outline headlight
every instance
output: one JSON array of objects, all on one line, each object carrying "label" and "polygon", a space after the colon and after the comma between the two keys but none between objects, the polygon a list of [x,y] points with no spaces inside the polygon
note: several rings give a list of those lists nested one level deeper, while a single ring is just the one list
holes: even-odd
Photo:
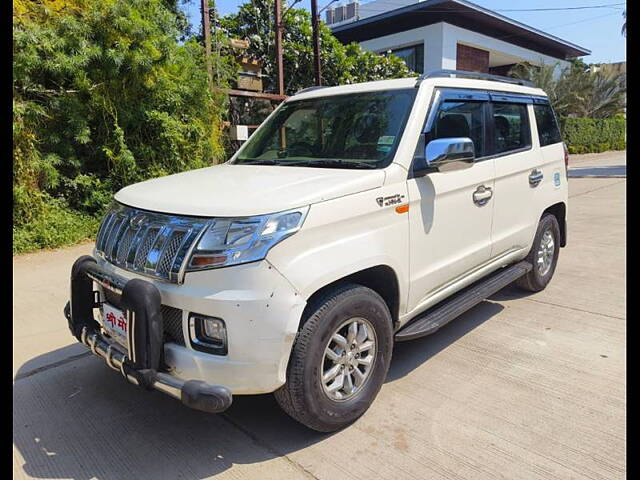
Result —
[{"label": "headlight", "polygon": [[269,215],[238,218],[226,218],[214,219],[199,241],[190,258],[187,270],[191,271],[214,268],[262,260],[273,246],[300,229],[308,211],[309,207],[305,207]]}]

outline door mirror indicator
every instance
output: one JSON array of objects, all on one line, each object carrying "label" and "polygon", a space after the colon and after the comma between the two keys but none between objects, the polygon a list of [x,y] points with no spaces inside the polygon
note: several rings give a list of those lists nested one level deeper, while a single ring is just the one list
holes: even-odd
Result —
[{"label": "door mirror indicator", "polygon": [[441,138],[430,141],[424,148],[424,156],[421,155],[414,158],[413,171],[413,177],[423,176],[430,172],[436,171],[443,172],[459,170],[468,168],[472,166],[475,160],[475,151],[473,141],[467,137],[457,137],[453,138]]}]

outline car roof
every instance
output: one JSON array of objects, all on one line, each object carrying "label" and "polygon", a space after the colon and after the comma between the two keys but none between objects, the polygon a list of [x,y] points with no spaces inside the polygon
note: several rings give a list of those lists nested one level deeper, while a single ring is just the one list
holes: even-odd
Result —
[{"label": "car roof", "polygon": [[287,100],[292,101],[354,93],[385,91],[396,89],[416,88],[419,82],[426,87],[473,89],[512,93],[542,97],[547,97],[546,93],[541,89],[529,86],[493,80],[465,78],[436,77],[423,79],[415,77],[396,79],[384,80],[327,87],[312,87],[299,91]]}]

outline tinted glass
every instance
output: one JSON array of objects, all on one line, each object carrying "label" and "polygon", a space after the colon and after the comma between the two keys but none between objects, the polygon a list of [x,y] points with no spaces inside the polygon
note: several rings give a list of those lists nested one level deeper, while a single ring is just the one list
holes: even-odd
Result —
[{"label": "tinted glass", "polygon": [[561,137],[554,113],[550,105],[534,105],[534,109],[540,144],[542,146],[548,145],[561,142]]},{"label": "tinted glass", "polygon": [[286,103],[267,122],[264,127],[250,138],[236,160],[236,164],[269,164],[340,168],[382,168],[391,162],[413,103],[417,89],[406,89],[323,97]]},{"label": "tinted glass", "polygon": [[528,147],[531,145],[527,106],[523,104],[493,103],[493,111],[496,153],[501,153]]},{"label": "tinted glass", "polygon": [[484,109],[487,102],[471,101],[446,101],[441,104],[437,113],[433,128],[429,139],[460,137],[470,137],[474,144],[475,152],[476,157],[481,157],[485,155],[484,130],[485,132]]},{"label": "tinted glass", "polygon": [[414,72],[419,73],[423,73],[424,57],[424,48],[422,44],[414,46],[393,50],[392,49],[391,53],[403,59],[408,68]]}]

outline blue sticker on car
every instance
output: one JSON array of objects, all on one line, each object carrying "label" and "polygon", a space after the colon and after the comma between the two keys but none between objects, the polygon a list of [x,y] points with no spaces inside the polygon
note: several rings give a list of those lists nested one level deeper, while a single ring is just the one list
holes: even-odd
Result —
[{"label": "blue sticker on car", "polygon": [[554,175],[554,185],[557,186],[555,187],[560,186],[561,181],[560,174],[559,172],[555,172]]}]

